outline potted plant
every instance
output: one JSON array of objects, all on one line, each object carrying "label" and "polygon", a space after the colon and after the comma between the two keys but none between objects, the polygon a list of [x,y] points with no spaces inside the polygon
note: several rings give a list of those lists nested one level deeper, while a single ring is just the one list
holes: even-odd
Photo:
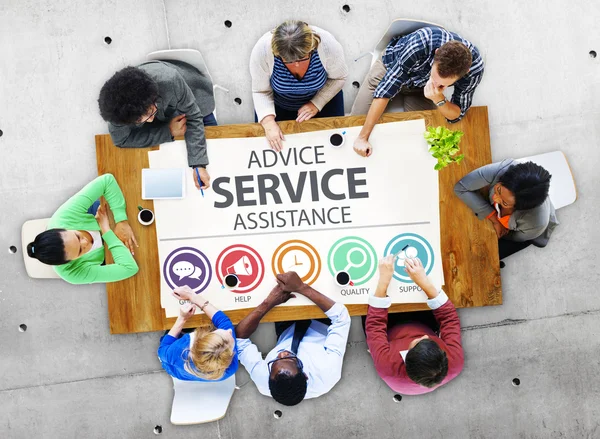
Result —
[{"label": "potted plant", "polygon": [[459,163],[464,158],[464,154],[458,154],[459,150],[458,144],[464,133],[461,131],[453,131],[441,126],[436,127],[429,127],[424,134],[424,138],[430,146],[429,151],[433,157],[437,159],[437,163],[433,168],[438,171],[454,162]]}]

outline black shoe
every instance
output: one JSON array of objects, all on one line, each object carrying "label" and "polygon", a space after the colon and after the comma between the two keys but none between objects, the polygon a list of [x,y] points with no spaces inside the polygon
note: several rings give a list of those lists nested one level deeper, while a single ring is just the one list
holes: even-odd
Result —
[{"label": "black shoe", "polygon": [[505,265],[504,261],[500,261],[500,269],[504,268],[505,266]]}]

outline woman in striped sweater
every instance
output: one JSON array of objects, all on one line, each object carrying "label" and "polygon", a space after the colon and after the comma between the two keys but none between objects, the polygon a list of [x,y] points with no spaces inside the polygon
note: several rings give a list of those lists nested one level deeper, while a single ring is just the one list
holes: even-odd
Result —
[{"label": "woman in striped sweater", "polygon": [[283,148],[283,134],[276,121],[287,120],[295,120],[300,123],[313,117],[344,116],[342,88],[345,82],[348,72],[342,47],[329,32],[296,20],[285,22],[261,37],[253,49],[250,61],[250,68],[252,79],[252,88],[256,117],[263,127],[269,144],[274,150],[279,151]]}]

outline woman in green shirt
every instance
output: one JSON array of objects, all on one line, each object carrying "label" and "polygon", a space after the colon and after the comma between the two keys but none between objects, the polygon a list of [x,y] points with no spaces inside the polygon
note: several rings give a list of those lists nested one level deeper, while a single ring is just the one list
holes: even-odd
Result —
[{"label": "woman in green shirt", "polygon": [[[132,230],[127,221],[125,199],[113,175],[105,174],[96,178],[61,206],[50,219],[47,230],[37,235],[34,241],[27,246],[28,256],[37,259],[44,264],[53,265],[58,275],[67,282],[74,284],[100,283],[120,281],[138,273],[138,267],[133,257],[134,248],[137,244]],[[93,212],[94,205],[102,195],[106,199],[112,211],[116,225],[114,232],[111,230],[105,206],[98,207],[97,212]],[[104,242],[113,256],[114,264],[104,265]]]}]

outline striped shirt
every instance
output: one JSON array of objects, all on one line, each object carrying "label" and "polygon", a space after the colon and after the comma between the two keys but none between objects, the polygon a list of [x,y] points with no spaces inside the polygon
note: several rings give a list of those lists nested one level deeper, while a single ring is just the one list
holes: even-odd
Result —
[{"label": "striped shirt", "polygon": [[276,105],[286,110],[295,111],[310,101],[325,84],[328,77],[324,67],[321,62],[317,51],[314,51],[311,55],[308,68],[303,78],[299,80],[291,73],[287,67],[279,57],[275,57],[273,71],[270,79],[270,83],[274,93],[274,100]]},{"label": "striped shirt", "polygon": [[434,57],[435,50],[449,41],[454,40],[461,42],[471,50],[473,60],[469,72],[464,76],[454,83],[454,91],[450,101],[460,107],[461,113],[459,117],[448,122],[456,122],[462,119],[471,105],[475,89],[482,79],[484,68],[483,60],[477,48],[470,42],[456,34],[437,27],[425,27],[405,36],[393,38],[386,48],[381,60],[388,70],[374,92],[374,98],[392,98],[403,88],[423,88],[429,79]]}]

